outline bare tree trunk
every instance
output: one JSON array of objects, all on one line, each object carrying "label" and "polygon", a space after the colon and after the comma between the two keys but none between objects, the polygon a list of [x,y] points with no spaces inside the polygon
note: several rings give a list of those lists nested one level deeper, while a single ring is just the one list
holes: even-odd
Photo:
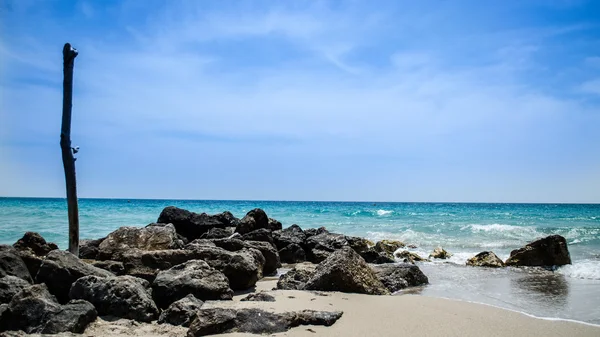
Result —
[{"label": "bare tree trunk", "polygon": [[63,90],[63,101],[62,120],[60,144],[62,151],[62,157],[65,174],[66,186],[66,191],[68,206],[69,232],[69,251],[78,257],[79,247],[79,225],[75,167],[75,159],[73,155],[76,150],[71,147],[71,140],[70,136],[71,126],[72,94],[74,58],[79,54],[69,43],[65,43],[63,50],[64,73]]}]

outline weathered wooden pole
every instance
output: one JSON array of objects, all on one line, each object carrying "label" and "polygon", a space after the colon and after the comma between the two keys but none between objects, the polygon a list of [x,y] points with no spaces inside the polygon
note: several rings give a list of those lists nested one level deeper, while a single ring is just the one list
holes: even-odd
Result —
[{"label": "weathered wooden pole", "polygon": [[70,44],[66,43],[63,49],[63,70],[64,74],[63,89],[63,99],[62,120],[60,144],[62,151],[62,157],[65,174],[68,209],[69,229],[69,251],[76,256],[79,256],[79,229],[78,204],[76,186],[75,159],[73,155],[78,150],[71,147],[71,140],[70,136],[71,126],[72,98],[73,74],[74,60],[78,53],[76,49],[72,48]]}]

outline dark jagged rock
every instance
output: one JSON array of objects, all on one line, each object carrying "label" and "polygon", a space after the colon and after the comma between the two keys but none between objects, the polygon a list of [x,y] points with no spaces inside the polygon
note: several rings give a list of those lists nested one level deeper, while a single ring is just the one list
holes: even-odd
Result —
[{"label": "dark jagged rock", "polygon": [[93,304],[100,315],[109,315],[144,322],[149,322],[158,318],[159,311],[152,299],[150,285],[148,281],[130,276],[101,277],[95,276],[86,276],[77,280],[72,286],[69,294],[72,299],[83,299]]},{"label": "dark jagged rock", "polygon": [[168,323],[172,325],[188,327],[195,318],[199,309],[203,306],[204,302],[198,299],[191,294],[190,294],[185,297],[172,303],[168,308],[161,313],[158,322],[160,324]]},{"label": "dark jagged rock", "polygon": [[269,218],[268,221],[268,228],[270,231],[281,230],[282,228],[282,223],[275,219]]},{"label": "dark jagged rock", "polygon": [[[6,308],[8,316],[8,322],[4,323],[7,329],[14,330],[22,330],[27,333],[33,333],[54,334],[64,332],[82,333],[88,325],[96,319],[97,313],[94,307],[91,303],[84,301],[73,301],[61,306],[57,301],[55,297],[50,294],[47,288],[44,284],[37,284],[24,289],[13,298]],[[7,320],[3,316],[3,321]]]},{"label": "dark jagged rock", "polygon": [[280,277],[277,283],[277,289],[292,290],[302,290],[305,286],[314,273],[317,265],[310,263],[299,263],[292,269],[285,274]]},{"label": "dark jagged rock", "polygon": [[345,235],[340,234],[330,233],[327,232],[307,238],[305,242],[306,251],[308,260],[314,263],[319,263],[328,257],[331,253],[349,245]]},{"label": "dark jagged rock", "polygon": [[123,275],[124,275],[125,271],[123,263],[118,261],[105,260],[103,261],[94,261],[90,264],[94,266],[94,267],[106,270],[118,276]]},{"label": "dark jagged rock", "polygon": [[232,226],[232,219],[228,218],[228,214],[223,213],[212,216],[205,213],[198,214],[190,211],[172,206],[164,208],[157,221],[159,223],[170,223],[174,225],[177,232],[185,237],[190,241],[200,238],[201,235],[213,228],[224,228]]},{"label": "dark jagged rock", "polygon": [[559,235],[552,235],[547,237],[534,241],[519,249],[512,251],[509,258],[506,260],[505,264],[509,266],[559,266],[569,264],[571,264],[571,260],[567,245],[566,239]]},{"label": "dark jagged rock", "polygon": [[254,293],[247,296],[241,299],[241,301],[256,301],[271,302],[275,302],[275,298],[271,295],[267,293],[263,292],[258,292],[260,293]]},{"label": "dark jagged rock", "polygon": [[361,293],[377,295],[389,294],[389,292],[377,277],[373,271],[360,255],[347,246],[334,252],[325,260],[317,266],[314,273],[305,285],[305,289],[310,290],[335,291],[354,293]]},{"label": "dark jagged rock", "polygon": [[394,258],[392,254],[386,251],[379,251],[372,247],[358,254],[368,263],[380,264],[385,263],[391,263],[395,262]]},{"label": "dark jagged rock", "polygon": [[242,239],[249,241],[256,241],[267,242],[272,245],[274,245],[272,232],[268,229],[262,228],[247,233],[242,235]]},{"label": "dark jagged rock", "polygon": [[200,239],[214,239],[225,238],[230,237],[233,233],[234,228],[213,228],[208,231],[204,233],[200,236]]},{"label": "dark jagged rock", "polygon": [[167,270],[159,272],[152,285],[154,300],[159,307],[165,308],[175,301],[181,299],[190,294],[201,300],[231,300],[233,292],[229,287],[229,281],[224,274],[209,266],[205,261],[199,260],[192,260],[173,267]]},{"label": "dark jagged rock", "polygon": [[236,232],[242,234],[242,235],[253,231],[259,229],[264,228],[268,229],[269,225],[269,219],[264,211],[260,208],[256,208],[248,212],[240,221],[236,228]]},{"label": "dark jagged rock", "polygon": [[442,259],[447,259],[454,255],[452,254],[447,252],[447,251],[440,247],[436,247],[438,248],[435,248],[432,254],[430,254],[429,258]]},{"label": "dark jagged rock", "polygon": [[395,253],[395,257],[399,259],[402,259],[404,263],[405,262],[411,263],[425,261],[429,262],[430,260],[420,257],[418,254],[410,252],[405,250],[400,252]]},{"label": "dark jagged rock", "polygon": [[58,249],[57,245],[53,243],[49,243],[39,234],[35,232],[26,232],[23,237],[13,244],[14,248],[20,251],[30,251],[34,254],[38,256],[43,256],[47,255],[50,251]]},{"label": "dark jagged rock", "polygon": [[287,246],[279,251],[278,253],[280,257],[280,261],[283,263],[297,263],[306,261],[306,254],[304,250],[299,244],[292,243]]},{"label": "dark jagged rock", "polygon": [[272,232],[273,240],[278,250],[280,250],[286,247],[290,244],[294,243],[303,247],[306,236],[303,230],[299,226],[294,224],[294,225],[280,231],[276,231]]},{"label": "dark jagged rock", "polygon": [[66,303],[69,299],[69,290],[72,284],[78,279],[85,276],[92,275],[103,277],[115,276],[113,274],[103,269],[97,268],[82,261],[69,252],[56,250],[49,253],[43,261],[36,277],[36,283],[45,283],[52,294],[55,295],[60,303]]},{"label": "dark jagged rock", "polygon": [[32,278],[26,265],[16,249],[11,246],[5,245],[0,245],[0,277],[3,277],[7,275],[10,275],[18,277],[32,284]]},{"label": "dark jagged rock", "polygon": [[87,259],[94,260],[97,258],[98,250],[100,245],[107,237],[99,239],[93,240],[88,240],[88,239],[80,241],[79,252],[79,258],[83,259]]},{"label": "dark jagged rock", "polygon": [[[4,337],[6,337],[1,334],[1,332],[9,330],[11,322],[9,306],[8,304],[0,304],[0,336]],[[5,336],[8,337],[10,336]]]},{"label": "dark jagged rock", "polygon": [[241,309],[237,310],[220,308],[213,308],[211,309],[202,309],[198,312],[198,316],[192,323],[188,332],[188,337],[193,337],[226,332],[243,332],[255,334],[271,334],[286,331],[293,327],[304,325],[318,325],[331,326],[342,316],[343,312],[330,312],[307,310],[277,314],[268,312],[258,309]]},{"label": "dark jagged rock", "polygon": [[428,278],[422,272],[418,266],[406,263],[407,264],[385,264],[371,265],[371,267],[377,277],[390,292],[395,292],[407,287],[423,285],[424,284],[428,284]]},{"label": "dark jagged rock", "polygon": [[160,226],[152,224],[144,228],[130,227],[121,227],[109,234],[103,242],[99,245],[97,257],[98,260],[121,260],[124,253],[128,252],[132,249],[137,249],[150,251],[155,250],[161,250],[183,248],[183,242],[178,239],[174,225],[171,224]]},{"label": "dark jagged rock", "polygon": [[248,249],[252,248],[260,251],[264,258],[263,275],[270,275],[276,272],[281,265],[279,254],[272,245],[266,242],[256,241],[244,241],[237,239],[225,238],[227,239],[217,239],[211,240],[216,246],[233,252],[238,251],[244,248]]},{"label": "dark jagged rock", "polygon": [[24,263],[33,280],[38,272],[44,258],[43,256],[38,256],[34,254],[31,250],[26,250],[18,251],[17,249],[16,253],[21,259]]},{"label": "dark jagged rock", "polygon": [[29,287],[31,284],[24,280],[15,276],[9,275],[0,278],[0,304],[9,303],[13,297],[24,289]]},{"label": "dark jagged rock", "polygon": [[325,233],[329,233],[325,227],[321,227],[317,228],[313,228],[305,229],[304,231],[305,236],[306,234],[306,238]]},{"label": "dark jagged rock", "polygon": [[496,268],[500,267],[504,267],[504,262],[491,251],[484,251],[467,260],[466,264],[470,266],[491,267]]},{"label": "dark jagged rock", "polygon": [[358,253],[360,254],[369,250],[370,246],[369,245],[369,240],[359,237],[346,236],[345,238],[349,246],[353,249]]},{"label": "dark jagged rock", "polygon": [[226,224],[227,224],[227,227],[235,227],[239,224],[240,220],[239,218],[235,217],[232,213],[228,211],[224,211],[224,212],[217,214],[213,215],[213,217]]},{"label": "dark jagged rock", "polygon": [[383,252],[392,255],[399,249],[405,247],[405,244],[403,242],[395,240],[381,240],[376,243],[374,247],[376,251],[381,252]]}]

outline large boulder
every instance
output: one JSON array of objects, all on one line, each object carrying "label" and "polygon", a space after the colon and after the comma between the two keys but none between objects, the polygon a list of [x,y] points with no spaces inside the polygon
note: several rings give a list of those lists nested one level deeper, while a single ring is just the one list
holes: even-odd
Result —
[{"label": "large boulder", "polygon": [[369,250],[371,242],[368,240],[360,237],[346,236],[345,238],[349,246],[353,249],[358,253],[360,254],[365,251]]},{"label": "large boulder", "polygon": [[553,235],[534,241],[519,249],[511,251],[509,258],[504,262],[508,266],[559,266],[569,264],[571,264],[571,260],[567,245],[566,239],[559,235]]},{"label": "large boulder", "polygon": [[159,272],[157,276],[152,284],[154,300],[159,307],[165,308],[175,301],[181,299],[190,294],[201,300],[231,300],[233,293],[229,286],[229,280],[222,273],[211,267],[205,261],[199,260],[192,260],[175,266],[167,270]]},{"label": "large boulder", "polygon": [[497,255],[490,251],[484,251],[467,260],[466,265],[472,266],[489,267],[497,268],[500,267],[504,267],[504,263]]},{"label": "large boulder", "polygon": [[86,276],[77,280],[72,286],[68,295],[73,299],[82,299],[88,301],[94,305],[100,315],[109,315],[144,322],[149,322],[158,318],[159,311],[152,298],[150,284],[145,280],[129,276],[100,277],[96,276]]},{"label": "large boulder", "polygon": [[159,250],[183,248],[183,242],[178,239],[175,227],[171,224],[160,226],[152,224],[144,228],[130,227],[121,227],[109,234],[103,242],[99,245],[98,252],[96,259],[101,260],[121,260],[124,253],[128,252],[132,249],[149,250]]},{"label": "large boulder", "polygon": [[38,256],[46,256],[50,251],[58,249],[57,245],[53,243],[49,243],[39,234],[35,232],[26,232],[23,237],[13,244],[14,248],[20,251],[29,251]]},{"label": "large boulder", "polygon": [[395,253],[395,257],[399,259],[403,260],[403,262],[411,263],[420,262],[430,262],[430,260],[428,259],[423,258],[417,254],[406,250],[403,251]]},{"label": "large boulder", "polygon": [[122,262],[116,261],[107,260],[99,261],[87,260],[85,261],[89,263],[93,266],[110,272],[117,276],[124,275],[125,271],[124,265]]},{"label": "large boulder", "polygon": [[24,280],[15,276],[9,275],[0,278],[0,304],[9,303],[13,297],[24,289],[29,287],[31,284]]},{"label": "large boulder", "polygon": [[8,320],[6,329],[15,330],[21,330],[27,333],[31,333],[54,334],[64,332],[82,333],[88,325],[96,319],[97,313],[94,307],[91,303],[84,301],[73,301],[61,306],[57,301],[55,297],[50,294],[46,286],[41,284],[28,287],[13,297],[7,308]]},{"label": "large boulder", "polygon": [[197,317],[192,323],[188,332],[187,336],[192,337],[216,334],[227,332],[235,333],[268,334],[272,334],[289,330],[290,328],[302,325],[316,325],[331,326],[342,316],[343,312],[331,312],[307,310],[295,312],[273,313],[253,308],[234,309],[216,308],[202,309],[198,311]]},{"label": "large boulder", "polygon": [[312,236],[306,239],[305,244],[305,248],[308,260],[314,263],[319,263],[327,258],[334,252],[349,245],[345,235],[326,232]]},{"label": "large boulder", "polygon": [[242,236],[243,240],[252,241],[258,241],[267,242],[272,245],[274,245],[272,231],[268,229],[262,228],[243,234]]},{"label": "large boulder", "polygon": [[80,241],[79,250],[79,257],[82,259],[96,260],[100,244],[107,238],[105,236],[104,238],[92,240],[86,239]]},{"label": "large boulder", "polygon": [[261,228],[269,228],[269,219],[265,212],[261,208],[257,208],[248,212],[240,221],[236,228],[236,232],[241,234],[245,234]]},{"label": "large boulder", "polygon": [[204,233],[200,236],[200,239],[211,239],[226,238],[231,236],[234,232],[234,228],[213,228],[208,231]]},{"label": "large boulder", "polygon": [[405,246],[403,242],[395,240],[380,240],[382,241],[378,241],[375,245],[375,250],[380,252],[384,252],[393,255],[398,249],[406,247]]},{"label": "large boulder", "polygon": [[9,275],[15,276],[24,280],[32,284],[32,278],[28,269],[26,265],[16,249],[11,246],[5,245],[0,245],[0,277],[3,277]]},{"label": "large boulder", "polygon": [[312,228],[306,229],[305,228],[304,233],[307,239],[308,238],[317,235],[325,233],[329,233],[327,229],[324,227],[321,227],[317,228]]},{"label": "large boulder", "polygon": [[441,247],[436,247],[433,252],[429,255],[429,258],[440,259],[447,259],[453,256],[454,255],[450,253],[445,250]]},{"label": "large boulder", "polygon": [[172,303],[170,306],[161,313],[158,322],[160,324],[168,323],[172,325],[188,327],[195,318],[199,309],[203,306],[204,302],[198,299],[191,294],[190,294],[185,297]]},{"label": "large boulder", "polygon": [[292,290],[302,290],[315,272],[316,265],[311,263],[298,263],[295,267],[284,274],[280,277],[277,283],[277,289]]},{"label": "large boulder", "polygon": [[263,275],[273,275],[281,265],[279,254],[272,245],[267,242],[257,241],[247,241],[231,238],[227,238],[225,239],[219,239],[209,240],[218,247],[234,252],[245,248],[258,250],[263,256],[265,261],[262,272]]},{"label": "large boulder", "polygon": [[159,223],[172,224],[175,226],[177,233],[181,234],[190,241],[200,238],[201,235],[213,228],[223,228],[232,226],[233,219],[229,218],[229,214],[224,213],[211,216],[205,213],[198,214],[190,211],[172,206],[164,208],[157,221]]},{"label": "large boulder", "polygon": [[377,277],[390,292],[396,292],[407,287],[415,286],[419,286],[424,284],[428,284],[428,278],[423,273],[418,266],[407,263],[401,264],[383,264],[371,265],[371,267]]},{"label": "large boulder", "polygon": [[306,254],[304,250],[299,244],[292,243],[283,248],[278,251],[281,263],[290,263],[288,264],[298,263],[306,261]]},{"label": "large boulder", "polygon": [[52,294],[55,295],[60,303],[66,303],[69,299],[69,290],[72,284],[78,279],[85,276],[92,275],[103,277],[115,276],[107,271],[93,266],[82,261],[68,251],[54,250],[49,253],[43,261],[36,277],[36,283],[45,283]]},{"label": "large boulder", "polygon": [[367,263],[380,264],[387,263],[391,263],[395,262],[393,254],[387,251],[383,250],[384,251],[378,251],[375,247],[371,247],[366,250],[359,253],[359,254]]},{"label": "large boulder", "polygon": [[366,262],[352,249],[347,247],[338,250],[333,253],[316,267],[315,272],[308,281],[304,288],[308,290],[336,291],[354,293],[360,293],[378,295],[389,294],[389,292]]},{"label": "large boulder", "polygon": [[282,223],[275,219],[269,218],[268,221],[268,230],[273,231],[282,229]]},{"label": "large boulder", "polygon": [[280,231],[273,231],[272,234],[274,243],[279,250],[284,248],[293,243],[298,245],[303,246],[306,239],[306,236],[304,232],[299,226],[294,224],[294,225]]},{"label": "large boulder", "polygon": [[224,211],[224,212],[217,214],[213,215],[212,217],[218,220],[227,225],[227,227],[235,227],[239,224],[240,220],[239,218],[235,217],[232,213],[228,211]]}]

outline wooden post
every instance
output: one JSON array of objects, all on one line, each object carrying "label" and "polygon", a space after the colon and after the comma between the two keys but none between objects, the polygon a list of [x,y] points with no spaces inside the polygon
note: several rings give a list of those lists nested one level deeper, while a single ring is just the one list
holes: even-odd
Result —
[{"label": "wooden post", "polygon": [[71,47],[70,43],[65,43],[63,50],[63,69],[64,73],[63,90],[63,99],[62,120],[60,144],[62,151],[62,157],[65,174],[68,209],[69,229],[69,251],[76,256],[79,256],[79,229],[78,206],[76,186],[75,159],[73,155],[77,150],[72,148],[70,135],[71,127],[72,95],[74,59],[78,54],[77,50]]}]

